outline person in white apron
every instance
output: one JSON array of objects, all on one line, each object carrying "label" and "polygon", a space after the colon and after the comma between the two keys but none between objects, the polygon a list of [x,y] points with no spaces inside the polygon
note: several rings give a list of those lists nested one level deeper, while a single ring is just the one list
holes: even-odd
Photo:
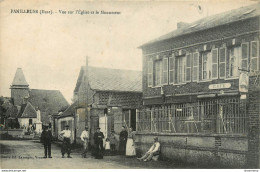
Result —
[{"label": "person in white apron", "polygon": [[128,135],[126,147],[126,156],[129,157],[134,157],[136,156],[135,141],[135,135],[132,129],[132,127],[130,127],[128,133]]}]

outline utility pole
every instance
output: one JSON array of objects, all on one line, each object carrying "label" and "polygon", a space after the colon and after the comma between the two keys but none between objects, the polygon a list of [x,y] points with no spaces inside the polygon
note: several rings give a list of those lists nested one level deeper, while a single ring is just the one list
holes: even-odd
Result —
[{"label": "utility pole", "polygon": [[86,98],[85,103],[86,103],[85,108],[85,113],[86,111],[85,115],[86,113],[85,120],[85,126],[88,126],[89,115],[88,108],[89,110],[88,103],[88,80],[89,76],[88,71],[88,56],[86,56],[86,62],[85,73],[85,77],[84,75],[85,79],[85,84],[84,82],[85,86],[85,90],[86,88],[85,94]]}]

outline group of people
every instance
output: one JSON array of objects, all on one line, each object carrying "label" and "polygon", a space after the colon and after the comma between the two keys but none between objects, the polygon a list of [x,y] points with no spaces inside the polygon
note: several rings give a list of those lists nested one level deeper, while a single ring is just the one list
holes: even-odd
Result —
[{"label": "group of people", "polygon": [[[104,154],[111,153],[115,154],[116,148],[116,136],[113,130],[110,135],[106,140],[104,147],[103,144],[104,134],[101,132],[99,126],[94,134],[94,150],[93,154],[96,159],[102,159]],[[135,133],[131,127],[127,128],[124,125],[119,135],[119,153],[128,157],[136,157],[135,138]],[[65,157],[66,152],[68,158],[73,158],[70,156],[71,150],[71,132],[69,129],[69,125],[65,125],[65,130],[61,131],[60,136],[63,140],[61,148],[62,158],[66,158]],[[41,137],[41,141],[44,146],[44,158],[48,158],[46,157],[52,158],[51,153],[51,149],[52,135],[50,127],[44,127]],[[141,158],[137,158],[138,160],[147,161],[151,160],[154,156],[158,156],[160,152],[160,145],[158,137],[154,137],[154,142],[151,148]],[[83,148],[82,157],[85,159],[88,151],[89,140],[89,136],[88,127],[86,126],[84,131],[81,134],[80,138],[83,143]]]}]

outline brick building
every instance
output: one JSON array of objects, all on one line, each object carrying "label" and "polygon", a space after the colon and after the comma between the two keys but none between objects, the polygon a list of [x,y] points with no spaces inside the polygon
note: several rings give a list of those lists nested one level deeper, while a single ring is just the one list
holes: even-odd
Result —
[{"label": "brick building", "polygon": [[[214,163],[225,166],[238,167],[248,167],[255,168],[259,167],[259,78],[259,25],[260,3],[227,12],[207,17],[189,24],[179,24],[177,30],[162,36],[141,46],[143,53],[143,98],[144,108],[137,113],[138,149],[142,151],[146,150],[154,135],[158,135],[162,144],[161,156],[199,164],[207,164]],[[249,85],[247,79],[249,75]]]},{"label": "brick building", "polygon": [[[93,145],[93,136],[97,127],[100,127],[106,138],[113,129],[117,135],[121,130],[122,125],[132,126],[136,130],[136,111],[142,104],[142,72],[138,71],[93,67],[89,66],[87,61],[86,66],[82,66],[79,74],[74,92],[73,102],[74,110],[74,116],[76,139],[78,142],[81,133],[84,129],[85,126],[89,126],[89,129],[91,138],[91,142]],[[66,116],[68,120],[68,116]]]}]

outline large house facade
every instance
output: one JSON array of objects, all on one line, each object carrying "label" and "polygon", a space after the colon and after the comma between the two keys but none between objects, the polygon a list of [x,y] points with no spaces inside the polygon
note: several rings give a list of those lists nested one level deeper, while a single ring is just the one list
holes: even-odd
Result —
[{"label": "large house facade", "polygon": [[144,108],[137,113],[138,148],[143,152],[147,147],[147,143],[151,142],[154,135],[158,135],[162,143],[162,155],[168,158],[177,159],[194,163],[218,163],[225,166],[244,167],[248,165],[259,166],[259,74],[260,69],[259,54],[259,24],[260,4],[255,4],[252,6],[244,7],[224,13],[204,18],[191,24],[179,24],[177,30],[160,37],[141,46],[143,53],[143,100]]}]

